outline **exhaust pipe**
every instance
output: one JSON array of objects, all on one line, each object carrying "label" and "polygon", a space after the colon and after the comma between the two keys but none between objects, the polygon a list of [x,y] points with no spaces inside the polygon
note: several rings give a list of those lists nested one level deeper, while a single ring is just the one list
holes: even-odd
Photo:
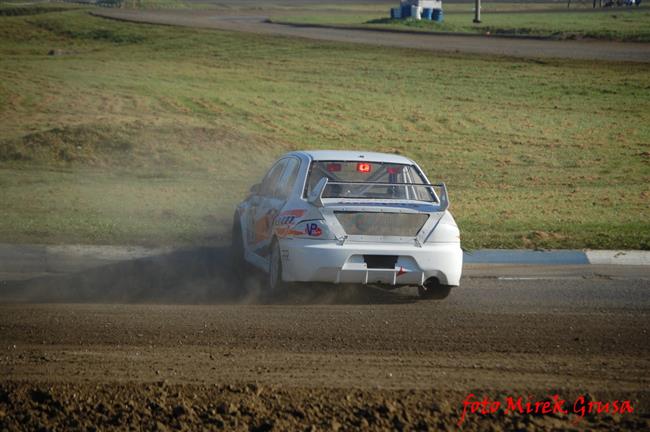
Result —
[{"label": "exhaust pipe", "polygon": [[447,285],[442,285],[437,277],[430,277],[425,281],[423,285],[418,287],[418,293],[420,297],[424,299],[437,300],[441,300],[445,298],[449,295],[451,290],[451,286]]},{"label": "exhaust pipe", "polygon": [[431,289],[435,289],[440,286],[440,283],[437,277],[430,277],[424,282],[423,287],[428,290]]}]

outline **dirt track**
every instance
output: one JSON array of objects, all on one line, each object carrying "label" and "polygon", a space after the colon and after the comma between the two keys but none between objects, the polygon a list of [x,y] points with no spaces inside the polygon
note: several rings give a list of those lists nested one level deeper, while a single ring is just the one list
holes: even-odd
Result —
[{"label": "dirt track", "polygon": [[453,52],[535,58],[566,58],[592,60],[650,62],[650,43],[629,43],[588,40],[580,41],[562,41],[465,36],[419,34],[377,31],[282,25],[265,22],[267,15],[261,16],[259,11],[226,11],[132,10],[102,9],[93,13],[101,16],[130,21],[217,29],[341,42],[347,42],[444,52]]},{"label": "dirt track", "polygon": [[[650,270],[642,268],[571,267],[567,269],[468,267],[463,283],[445,302],[419,302],[409,291],[389,292],[368,288],[321,288],[300,291],[262,303],[256,295],[240,296],[241,285],[233,285],[224,250],[201,249],[89,269],[68,275],[52,275],[31,280],[4,281],[0,288],[0,301],[27,300],[31,303],[4,303],[0,308],[0,429],[96,425],[101,429],[113,427],[236,428],[242,430],[359,428],[431,429],[454,427],[462,412],[462,401],[470,392],[503,400],[508,396],[540,399],[556,394],[570,402],[583,393],[596,400],[631,399],[634,414],[595,414],[580,420],[579,427],[641,429],[650,427],[650,319]],[[488,417],[470,413],[463,426],[465,430],[497,428],[530,430],[572,427],[576,414],[536,416],[499,413]],[[82,304],[32,302],[77,300]]]},{"label": "dirt track", "polygon": [[[262,301],[254,277],[243,284],[234,280],[224,248],[203,248],[94,267],[65,259],[69,274],[30,268],[29,274],[3,269],[12,280],[0,278],[0,430],[212,429],[259,430],[443,430],[456,428],[463,411],[462,401],[471,393],[504,402],[508,396],[537,402],[555,394],[566,401],[567,414],[535,415],[499,411],[490,415],[468,414],[462,426],[466,430],[561,430],[569,428],[611,430],[650,430],[650,273],[648,269],[617,267],[512,268],[486,267],[467,268],[461,286],[445,302],[419,302],[410,291],[386,292],[371,288],[327,287],[293,292],[289,296]],[[423,35],[419,47],[428,49],[540,57],[565,57],[648,61],[648,45],[560,42],[438,37]],[[123,18],[336,40],[410,47],[416,36],[274,26],[249,18],[208,21],[209,16],[157,14]],[[630,400],[634,413],[594,413],[583,416],[573,403],[583,394],[586,401]],[[22,256],[14,260],[20,268]]]}]

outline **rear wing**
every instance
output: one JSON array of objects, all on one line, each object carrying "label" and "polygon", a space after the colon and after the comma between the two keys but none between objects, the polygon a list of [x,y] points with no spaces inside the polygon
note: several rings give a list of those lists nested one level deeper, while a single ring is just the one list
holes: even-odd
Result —
[{"label": "rear wing", "polygon": [[[384,199],[389,200],[394,199],[418,201],[423,201],[440,205],[440,211],[445,211],[449,206],[449,200],[445,182],[436,184],[424,183],[420,184],[414,183],[391,183],[369,182],[330,182],[327,177],[323,177],[316,185],[308,195],[308,202],[318,207],[323,207],[322,199],[327,198],[378,199]],[[374,196],[373,194],[363,195],[374,187],[389,187],[394,195],[403,195],[403,197],[393,196]],[[335,192],[335,196],[324,196],[324,192],[328,188],[338,187],[340,187],[339,191]],[[427,190],[431,200],[422,199],[421,192],[417,193],[416,189]],[[403,188],[403,192],[399,194],[400,188]],[[346,185],[349,188],[343,190]],[[352,192],[353,188],[356,192]]]}]

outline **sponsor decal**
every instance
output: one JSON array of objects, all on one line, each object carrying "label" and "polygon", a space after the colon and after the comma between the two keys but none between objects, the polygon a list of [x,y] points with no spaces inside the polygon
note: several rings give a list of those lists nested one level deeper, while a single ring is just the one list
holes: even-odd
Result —
[{"label": "sponsor decal", "polygon": [[291,236],[302,235],[305,233],[302,231],[295,230],[288,227],[276,227],[275,229],[275,233],[278,237],[282,238]]},{"label": "sponsor decal", "polygon": [[281,213],[280,216],[292,216],[299,217],[303,216],[306,211],[307,210],[301,209],[296,209],[292,210],[288,210]]},{"label": "sponsor decal", "polygon": [[398,276],[398,277],[402,275],[407,273],[407,269],[406,271],[401,265],[398,271],[396,276]]},{"label": "sponsor decal", "polygon": [[307,223],[305,228],[305,232],[308,236],[317,237],[321,236],[322,235],[322,231],[318,224],[314,223]]},{"label": "sponsor decal", "polygon": [[277,210],[271,209],[260,218],[254,222],[254,243],[256,244],[262,241],[269,239],[270,235],[270,229],[277,214]]},{"label": "sponsor decal", "polygon": [[274,222],[274,226],[288,226],[293,224],[296,219],[302,216],[307,211],[302,209],[291,210],[285,211],[281,213],[275,218]]},{"label": "sponsor decal", "polygon": [[276,226],[291,225],[294,221],[296,218],[296,216],[281,216],[283,215],[279,216],[275,219],[274,224]]}]

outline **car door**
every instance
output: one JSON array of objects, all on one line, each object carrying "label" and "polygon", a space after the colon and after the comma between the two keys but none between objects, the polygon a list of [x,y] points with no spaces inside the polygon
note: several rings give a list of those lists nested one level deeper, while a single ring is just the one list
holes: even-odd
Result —
[{"label": "car door", "polygon": [[282,179],[288,162],[288,158],[284,158],[275,163],[268,172],[262,181],[257,194],[251,199],[250,222],[252,227],[248,239],[250,250],[257,255],[264,257],[268,255],[268,251],[272,235],[273,223],[280,210],[283,203],[276,195],[276,192]]}]

